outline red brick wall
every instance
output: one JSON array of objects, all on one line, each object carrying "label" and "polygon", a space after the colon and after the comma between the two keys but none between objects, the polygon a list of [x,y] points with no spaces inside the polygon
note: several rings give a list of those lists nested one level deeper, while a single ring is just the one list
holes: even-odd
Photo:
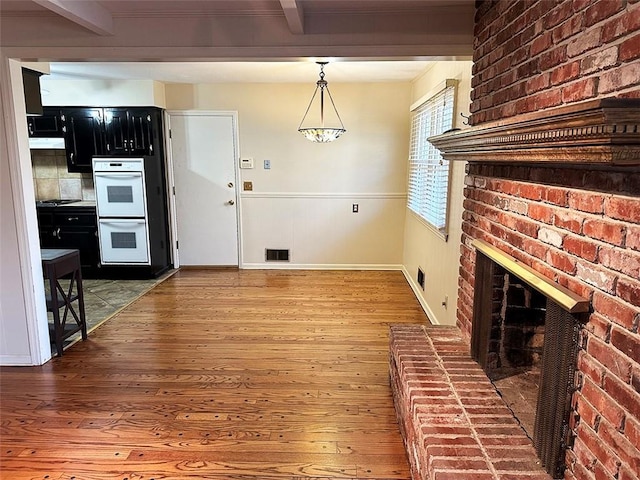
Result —
[{"label": "red brick wall", "polygon": [[[567,479],[638,480],[640,469],[640,224],[640,167],[608,168],[471,164],[466,182],[459,286],[458,325],[465,336],[470,336],[475,254],[469,242],[478,237],[504,250],[541,273],[592,301],[592,311],[585,325],[578,362],[579,389],[573,397],[575,445],[567,455]],[[472,103],[473,124],[512,117],[519,114],[595,98],[610,96],[640,97],[640,3],[636,0],[533,0],[477,2]]]},{"label": "red brick wall", "polygon": [[476,14],[471,113],[474,124],[604,96],[623,96],[640,97],[640,5],[637,0],[505,0],[479,2]]}]

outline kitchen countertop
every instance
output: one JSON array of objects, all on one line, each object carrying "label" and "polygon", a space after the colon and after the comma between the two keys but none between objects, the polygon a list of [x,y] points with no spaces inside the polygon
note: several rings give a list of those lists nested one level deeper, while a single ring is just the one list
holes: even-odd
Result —
[{"label": "kitchen countertop", "polygon": [[66,206],[71,207],[94,207],[96,206],[96,202],[95,200],[87,201],[89,200],[85,201],[82,201],[71,203],[64,205],[62,205],[62,207]]},{"label": "kitchen countertop", "polygon": [[83,201],[77,201],[69,203],[57,204],[52,203],[48,203],[36,201],[36,206],[39,207],[53,208],[76,207],[96,207],[96,200],[85,200]]}]

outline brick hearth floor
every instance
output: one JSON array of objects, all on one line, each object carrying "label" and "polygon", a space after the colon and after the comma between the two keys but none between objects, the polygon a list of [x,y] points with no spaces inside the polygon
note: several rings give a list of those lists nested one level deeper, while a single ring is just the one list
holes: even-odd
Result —
[{"label": "brick hearth floor", "polygon": [[551,480],[541,467],[531,441],[495,389],[479,365],[470,358],[468,344],[461,339],[458,329],[454,327],[403,325],[392,325],[390,333],[390,372],[395,406],[414,480]]}]

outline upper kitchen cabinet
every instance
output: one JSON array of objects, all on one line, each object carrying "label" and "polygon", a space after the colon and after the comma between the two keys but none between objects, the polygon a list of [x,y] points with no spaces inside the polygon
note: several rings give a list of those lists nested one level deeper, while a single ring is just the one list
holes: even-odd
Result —
[{"label": "upper kitchen cabinet", "polygon": [[157,109],[137,108],[105,108],[106,155],[154,155],[154,132],[158,131],[160,124]]},{"label": "upper kitchen cabinet", "polygon": [[104,145],[103,108],[89,108],[80,107],[76,108],[61,108],[61,114],[65,143],[68,172],[92,172],[92,156],[105,154]]},{"label": "upper kitchen cabinet", "polygon": [[153,156],[162,150],[162,118],[161,109],[153,107],[106,107],[102,108],[76,107],[60,107],[61,117],[69,172],[92,172],[92,157],[96,155],[135,156]]},{"label": "upper kitchen cabinet", "polygon": [[27,116],[28,133],[30,138],[40,138],[63,137],[63,132],[60,107],[43,107],[43,115],[39,116]]}]

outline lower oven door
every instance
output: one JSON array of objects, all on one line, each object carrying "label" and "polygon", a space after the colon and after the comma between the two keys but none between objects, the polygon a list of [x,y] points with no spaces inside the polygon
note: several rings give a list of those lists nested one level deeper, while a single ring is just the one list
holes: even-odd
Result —
[{"label": "lower oven door", "polygon": [[99,219],[98,223],[99,227],[100,250],[101,254],[101,262],[105,265],[150,265],[150,260],[147,223],[144,219]]}]

